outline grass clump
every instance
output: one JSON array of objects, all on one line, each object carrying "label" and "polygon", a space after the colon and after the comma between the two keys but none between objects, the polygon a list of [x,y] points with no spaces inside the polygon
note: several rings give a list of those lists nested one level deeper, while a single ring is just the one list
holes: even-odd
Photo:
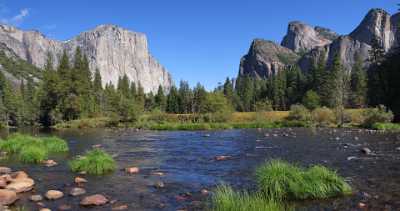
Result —
[{"label": "grass clump", "polygon": [[235,192],[231,187],[224,185],[217,187],[214,195],[212,199],[213,201],[213,210],[216,211],[266,211],[264,210],[273,211],[282,211],[286,210],[282,204],[277,202],[273,200],[267,199],[261,194],[256,194],[252,195],[246,192]]},{"label": "grass clump", "polygon": [[314,166],[308,169],[304,169],[280,160],[274,160],[265,164],[258,169],[256,173],[258,184],[260,189],[268,198],[280,200],[287,199],[320,199],[349,194],[351,193],[351,187],[339,176],[334,172],[322,166]]},{"label": "grass clump", "polygon": [[40,163],[48,158],[48,153],[45,148],[33,145],[31,146],[27,146],[23,148],[19,154],[19,158],[22,162],[27,163]]},{"label": "grass clump", "polygon": [[85,153],[87,154],[81,157],[78,157],[70,162],[70,166],[72,171],[77,172],[85,172],[89,174],[96,175],[101,175],[112,172],[116,169],[116,163],[112,157],[104,151],[100,149],[95,149]]},{"label": "grass clump", "polygon": [[400,131],[400,124],[394,123],[377,123],[373,124],[372,128],[376,130],[389,131]]},{"label": "grass clump", "polygon": [[20,161],[27,163],[40,163],[48,158],[49,154],[53,153],[66,152],[69,150],[66,141],[56,137],[35,137],[18,133],[16,133],[11,135],[4,140],[0,141],[0,151],[6,152],[10,155],[17,155]]}]

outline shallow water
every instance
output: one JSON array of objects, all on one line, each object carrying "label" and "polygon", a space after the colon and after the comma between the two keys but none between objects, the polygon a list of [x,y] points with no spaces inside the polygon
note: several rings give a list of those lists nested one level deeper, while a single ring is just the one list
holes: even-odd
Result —
[{"label": "shallow water", "polygon": [[[73,179],[77,175],[69,171],[67,160],[83,153],[94,145],[101,144],[105,150],[114,156],[120,169],[137,165],[141,170],[140,174],[128,175],[122,169],[103,177],[85,176],[89,181],[85,188],[89,194],[101,193],[118,202],[114,204],[90,209],[95,210],[110,210],[112,206],[127,204],[130,210],[175,210],[179,209],[196,210],[205,210],[209,205],[210,197],[200,195],[200,189],[212,190],[217,184],[226,183],[240,189],[254,190],[254,169],[266,160],[278,158],[305,166],[321,164],[336,170],[347,179],[356,192],[351,196],[319,201],[296,202],[296,210],[357,210],[359,201],[365,203],[369,210],[400,210],[400,151],[395,149],[400,146],[400,134],[386,134],[346,129],[319,129],[315,131],[307,129],[228,130],[224,131],[179,132],[163,132],[101,129],[103,130],[71,130],[53,133],[68,141],[71,152],[67,155],[60,155],[54,158],[60,165],[52,167],[25,165],[9,161],[0,161],[0,165],[8,166],[14,169],[27,171],[36,182],[35,192],[43,194],[50,189],[58,189],[67,193],[74,186]],[[61,205],[66,204],[73,206],[73,210],[91,210],[79,206],[80,197],[66,196],[60,200],[43,202],[53,210]],[[32,193],[27,193],[17,204],[36,210],[38,206],[26,199]],[[365,155],[360,152],[361,147],[369,147],[376,155]],[[232,156],[232,159],[225,161],[215,161],[214,157],[220,155]],[[153,184],[158,181],[162,181],[166,184],[164,189],[156,189]],[[166,176],[156,176],[151,173],[164,172]],[[351,156],[355,156],[355,159],[347,160]]]}]

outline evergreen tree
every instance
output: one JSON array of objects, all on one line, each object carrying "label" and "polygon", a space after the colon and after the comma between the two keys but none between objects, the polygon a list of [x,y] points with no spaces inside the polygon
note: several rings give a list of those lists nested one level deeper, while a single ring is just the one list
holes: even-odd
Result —
[{"label": "evergreen tree", "polygon": [[189,86],[188,82],[184,81],[182,81],[180,82],[179,93],[179,113],[191,113],[192,111],[192,104],[193,94]]},{"label": "evergreen tree", "polygon": [[177,88],[174,86],[172,86],[168,95],[167,100],[167,106],[166,111],[169,113],[179,113],[179,96]]},{"label": "evergreen tree", "polygon": [[361,108],[366,106],[367,90],[367,76],[366,72],[363,68],[363,62],[360,56],[356,56],[356,62],[352,69],[351,75],[351,79],[350,84],[351,94],[350,98],[351,106],[355,108]]},{"label": "evergreen tree", "polygon": [[193,106],[193,111],[196,113],[204,113],[206,110],[207,92],[203,86],[199,83],[198,83],[194,89]]},{"label": "evergreen tree", "polygon": [[161,111],[165,111],[167,102],[167,100],[163,90],[163,87],[160,85],[158,89],[157,94],[155,96],[155,106],[161,110]]}]

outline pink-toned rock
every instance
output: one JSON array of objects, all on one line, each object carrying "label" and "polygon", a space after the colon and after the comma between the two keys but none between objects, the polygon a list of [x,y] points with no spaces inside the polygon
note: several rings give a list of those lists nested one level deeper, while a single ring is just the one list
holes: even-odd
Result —
[{"label": "pink-toned rock", "polygon": [[53,160],[47,160],[42,163],[47,167],[52,167],[58,165],[58,163]]},{"label": "pink-toned rock", "polygon": [[77,177],[74,179],[75,183],[79,184],[82,183],[87,183],[88,181],[84,178],[81,177]]},{"label": "pink-toned rock", "polygon": [[166,174],[162,172],[152,172],[152,175],[159,176],[163,176]]},{"label": "pink-toned rock", "polygon": [[225,156],[221,155],[223,156],[216,156],[215,159],[217,161],[223,161],[228,160],[232,158],[232,156]]},{"label": "pink-toned rock", "polygon": [[108,203],[108,199],[104,196],[100,194],[96,194],[94,195],[88,196],[84,198],[83,199],[80,203],[80,205],[85,206],[98,206],[103,205]]},{"label": "pink-toned rock", "polygon": [[209,191],[206,189],[202,189],[201,192],[201,194],[205,196],[209,194]]},{"label": "pink-toned rock", "polygon": [[47,208],[43,208],[39,209],[39,211],[51,211],[51,209]]},{"label": "pink-toned rock", "polygon": [[2,189],[6,187],[8,184],[6,180],[1,178],[0,179],[0,188],[2,188]]},{"label": "pink-toned rock", "polygon": [[11,176],[15,179],[25,179],[29,178],[28,174],[26,172],[22,171],[18,171],[16,172]]},{"label": "pink-toned rock", "polygon": [[137,167],[127,167],[129,168],[125,168],[125,172],[129,174],[136,174],[140,172],[140,169]]},{"label": "pink-toned rock", "polygon": [[0,174],[10,174],[12,170],[10,168],[6,167],[0,167]]},{"label": "pink-toned rock", "polygon": [[56,190],[50,190],[46,192],[45,197],[50,200],[56,200],[62,198],[64,196],[63,192]]},{"label": "pink-toned rock", "polygon": [[18,198],[16,192],[14,191],[3,189],[1,189],[0,192],[0,205],[10,205],[14,203]]},{"label": "pink-toned rock", "polygon": [[86,190],[82,188],[77,187],[73,187],[75,188],[72,188],[69,194],[72,196],[77,196],[82,195],[86,193]]},{"label": "pink-toned rock", "polygon": [[366,208],[367,205],[364,203],[360,202],[359,204],[358,202],[358,206],[361,210],[362,209]]},{"label": "pink-toned rock", "polygon": [[1,175],[0,178],[1,179],[5,180],[7,183],[12,181],[13,180],[11,176],[12,175],[6,174],[5,175]]},{"label": "pink-toned rock", "polygon": [[111,209],[114,211],[128,210],[128,205],[118,205],[120,206],[116,206]]},{"label": "pink-toned rock", "polygon": [[33,180],[29,178],[22,178],[18,177],[17,179],[13,179],[10,184],[9,183],[6,187],[6,189],[14,191],[17,193],[27,192],[28,191],[32,190],[33,187],[35,183],[34,180]]}]

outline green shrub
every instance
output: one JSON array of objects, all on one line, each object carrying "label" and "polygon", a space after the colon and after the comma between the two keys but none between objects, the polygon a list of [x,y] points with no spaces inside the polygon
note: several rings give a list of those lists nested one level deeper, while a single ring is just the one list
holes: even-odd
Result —
[{"label": "green shrub", "polygon": [[70,164],[71,170],[75,172],[86,172],[89,174],[97,175],[101,175],[114,171],[116,168],[116,163],[112,157],[108,154],[102,150],[98,149],[94,149],[86,153],[86,155],[81,157],[78,157],[71,161]]},{"label": "green shrub", "polygon": [[349,194],[351,193],[351,187],[340,177],[334,172],[322,166],[316,166],[312,167],[307,170],[302,169],[299,167],[289,164],[287,162],[276,160],[267,163],[257,169],[256,174],[259,187],[261,192],[263,192],[268,198],[277,200],[290,199],[318,199],[331,197],[340,195]]},{"label": "green shrub", "polygon": [[319,126],[327,127],[328,126],[335,123],[335,113],[330,109],[326,107],[321,107],[323,108],[316,108],[312,113],[313,121]]},{"label": "green shrub", "polygon": [[305,107],[302,105],[292,105],[290,108],[289,117],[288,115],[287,120],[292,120],[308,122],[311,120],[311,114],[309,110]]},{"label": "green shrub", "polygon": [[302,100],[302,103],[307,109],[312,110],[313,110],[319,107],[320,105],[320,98],[318,94],[314,91],[310,90],[309,91],[308,90]]},{"label": "green shrub", "polygon": [[363,125],[368,128],[372,128],[372,126],[376,123],[388,123],[392,121],[394,117],[393,113],[391,111],[387,110],[385,106],[381,105],[375,108],[366,109],[364,112],[365,119]]},{"label": "green shrub", "polygon": [[213,210],[216,211],[282,211],[287,210],[279,203],[275,201],[267,199],[262,195],[260,194],[251,195],[246,192],[235,192],[232,188],[228,186],[222,185],[217,188],[214,195],[212,199],[213,203]]},{"label": "green shrub", "polygon": [[33,145],[31,146],[26,146],[23,148],[22,149],[19,154],[19,158],[22,162],[27,163],[41,163],[44,161],[48,158],[48,153],[46,149],[42,147]]}]

